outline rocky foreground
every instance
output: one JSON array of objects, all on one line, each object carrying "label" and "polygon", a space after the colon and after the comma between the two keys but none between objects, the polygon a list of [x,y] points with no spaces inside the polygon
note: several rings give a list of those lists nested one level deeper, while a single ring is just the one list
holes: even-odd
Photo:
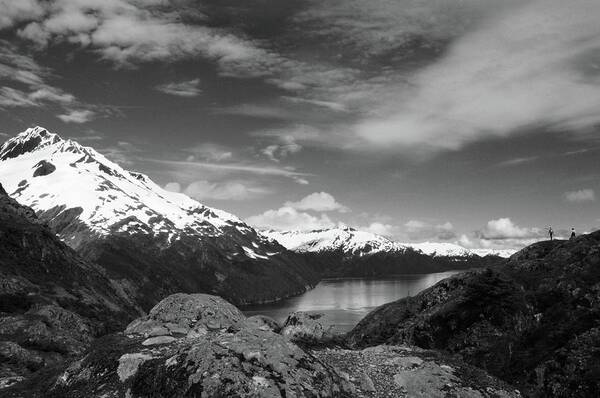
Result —
[{"label": "rocky foreground", "polygon": [[73,250],[60,241],[46,226],[42,224],[31,209],[20,205],[6,194],[0,184],[0,388],[23,380],[46,366],[56,365],[80,356],[84,353],[95,338],[121,329],[127,321],[141,314],[142,310],[128,299],[111,281],[100,267],[83,259]]},{"label": "rocky foreground", "polygon": [[568,241],[547,241],[534,244],[513,255],[508,261],[497,267],[460,274],[442,281],[414,297],[405,298],[378,308],[362,320],[347,337],[349,345],[357,349],[384,344],[407,344],[428,349],[440,350],[463,360],[515,385],[528,396],[541,397],[600,397],[600,231]]},{"label": "rocky foreground", "polygon": [[513,388],[481,371],[455,360],[449,360],[429,351],[398,346],[380,346],[359,350],[335,348],[309,348],[306,343],[330,337],[317,317],[302,313],[293,313],[281,327],[272,319],[260,316],[247,318],[235,307],[219,297],[201,294],[177,294],[164,299],[145,316],[133,321],[122,333],[112,334],[96,340],[89,351],[81,358],[65,366],[49,368],[27,380],[1,391],[7,397],[259,397],[516,397],[521,396]]}]

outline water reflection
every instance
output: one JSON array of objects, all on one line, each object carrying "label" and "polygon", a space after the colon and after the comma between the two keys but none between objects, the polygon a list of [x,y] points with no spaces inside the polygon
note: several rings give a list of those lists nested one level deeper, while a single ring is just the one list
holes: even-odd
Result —
[{"label": "water reflection", "polygon": [[353,327],[366,315],[375,308],[383,304],[408,296],[411,296],[460,271],[448,271],[450,272],[413,275],[403,275],[382,279],[330,279],[321,281],[316,288],[300,296],[287,299],[279,303],[249,306],[242,309],[247,316],[261,314],[269,316],[281,322],[293,311],[309,311],[326,313],[328,322],[334,326],[339,331],[348,331]]}]

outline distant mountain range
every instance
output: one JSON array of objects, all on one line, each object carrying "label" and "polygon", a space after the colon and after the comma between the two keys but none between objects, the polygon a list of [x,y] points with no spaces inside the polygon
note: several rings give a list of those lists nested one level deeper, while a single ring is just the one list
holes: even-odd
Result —
[{"label": "distant mountain range", "polygon": [[404,252],[408,249],[419,251],[427,255],[438,257],[446,257],[495,256],[509,258],[516,250],[478,249],[469,249],[453,243],[443,242],[399,243],[377,234],[358,230],[350,227],[335,228],[307,231],[278,231],[270,230],[261,232],[272,239],[277,241],[290,250],[298,252],[320,252],[341,250],[348,255],[356,255],[361,256],[383,252]]},{"label": "distant mountain range", "polygon": [[496,252],[492,251],[472,251],[458,245],[449,243],[398,243],[382,236],[348,227],[333,228],[309,231],[278,231],[270,230],[261,232],[274,241],[278,242],[288,249],[303,255],[326,277],[357,277],[386,276],[407,273],[424,273],[463,269],[488,265],[512,254],[507,251]]},{"label": "distant mountain range", "polygon": [[184,195],[164,190],[143,174],[127,171],[93,149],[50,132],[40,126],[29,129],[6,142],[0,149],[0,180],[11,197],[35,210],[40,220],[48,224],[62,240],[88,259],[104,267],[112,281],[147,310],[167,295],[177,292],[205,292],[220,295],[237,304],[271,301],[303,292],[318,282],[320,276],[308,266],[303,258],[266,238],[238,218],[226,212],[205,206]]}]

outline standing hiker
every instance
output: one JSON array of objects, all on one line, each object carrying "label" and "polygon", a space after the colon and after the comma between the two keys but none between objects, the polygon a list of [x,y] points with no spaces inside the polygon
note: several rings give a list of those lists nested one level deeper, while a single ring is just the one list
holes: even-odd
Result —
[{"label": "standing hiker", "polygon": [[574,239],[576,237],[575,228],[572,228],[571,231],[570,239]]},{"label": "standing hiker", "polygon": [[551,241],[553,240],[553,231],[552,227],[549,227],[548,233]]}]

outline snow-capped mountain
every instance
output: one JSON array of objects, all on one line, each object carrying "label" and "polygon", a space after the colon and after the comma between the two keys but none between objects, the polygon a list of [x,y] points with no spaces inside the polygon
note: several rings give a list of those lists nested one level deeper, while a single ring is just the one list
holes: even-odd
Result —
[{"label": "snow-capped mountain", "polygon": [[406,246],[394,242],[382,236],[348,227],[337,228],[307,231],[277,231],[271,230],[261,232],[266,236],[278,242],[283,246],[290,250],[298,252],[317,252],[336,251],[340,250],[345,253],[359,256],[381,252],[403,251],[406,250]]},{"label": "snow-capped mountain", "polygon": [[[64,242],[121,276],[127,266],[144,280],[155,278],[157,284],[167,284],[167,290],[207,291],[216,292],[228,290],[224,295],[237,302],[269,300],[301,292],[316,281],[316,277],[307,267],[297,263],[297,257],[275,242],[266,238],[232,214],[205,206],[183,194],[166,191],[143,174],[127,171],[98,152],[36,126],[27,130],[10,139],[0,147],[0,181],[10,195],[19,202],[34,209],[41,220],[49,224]],[[147,276],[156,269],[148,269],[148,263],[158,263],[155,267],[163,269],[165,277]],[[263,294],[254,284],[268,283],[272,287]],[[243,263],[261,263],[253,271]],[[173,278],[178,280],[168,284]]]},{"label": "snow-capped mountain", "polygon": [[[207,236],[218,236],[227,227],[233,227],[245,234],[252,229],[235,216],[222,211],[204,206],[183,194],[166,191],[142,174],[125,170],[91,148],[82,146],[75,141],[62,139],[57,135],[38,126],[27,130],[4,144],[0,149],[1,172],[0,177],[7,191],[20,202],[29,205],[37,212],[53,212],[55,218],[68,209],[77,209],[77,219],[88,227],[93,232],[100,235],[107,235],[113,232],[142,231],[158,235],[164,235],[168,241],[175,239],[183,232],[194,232]],[[245,252],[250,256],[257,255],[251,247]]]},{"label": "snow-capped mountain", "polygon": [[432,256],[459,257],[473,256],[471,255],[475,254],[470,250],[456,244],[444,242],[424,242],[420,243],[406,243],[405,245],[410,247],[423,253]]},{"label": "snow-capped mountain", "polygon": [[307,231],[279,231],[269,230],[261,233],[276,241],[288,249],[301,253],[311,252],[315,253],[322,252],[341,251],[349,256],[357,255],[361,256],[378,253],[404,253],[408,248],[433,257],[464,257],[494,255],[502,257],[509,257],[513,252],[509,250],[491,250],[485,249],[471,250],[456,244],[444,242],[399,243],[379,235],[364,231],[361,231],[348,227]]}]

